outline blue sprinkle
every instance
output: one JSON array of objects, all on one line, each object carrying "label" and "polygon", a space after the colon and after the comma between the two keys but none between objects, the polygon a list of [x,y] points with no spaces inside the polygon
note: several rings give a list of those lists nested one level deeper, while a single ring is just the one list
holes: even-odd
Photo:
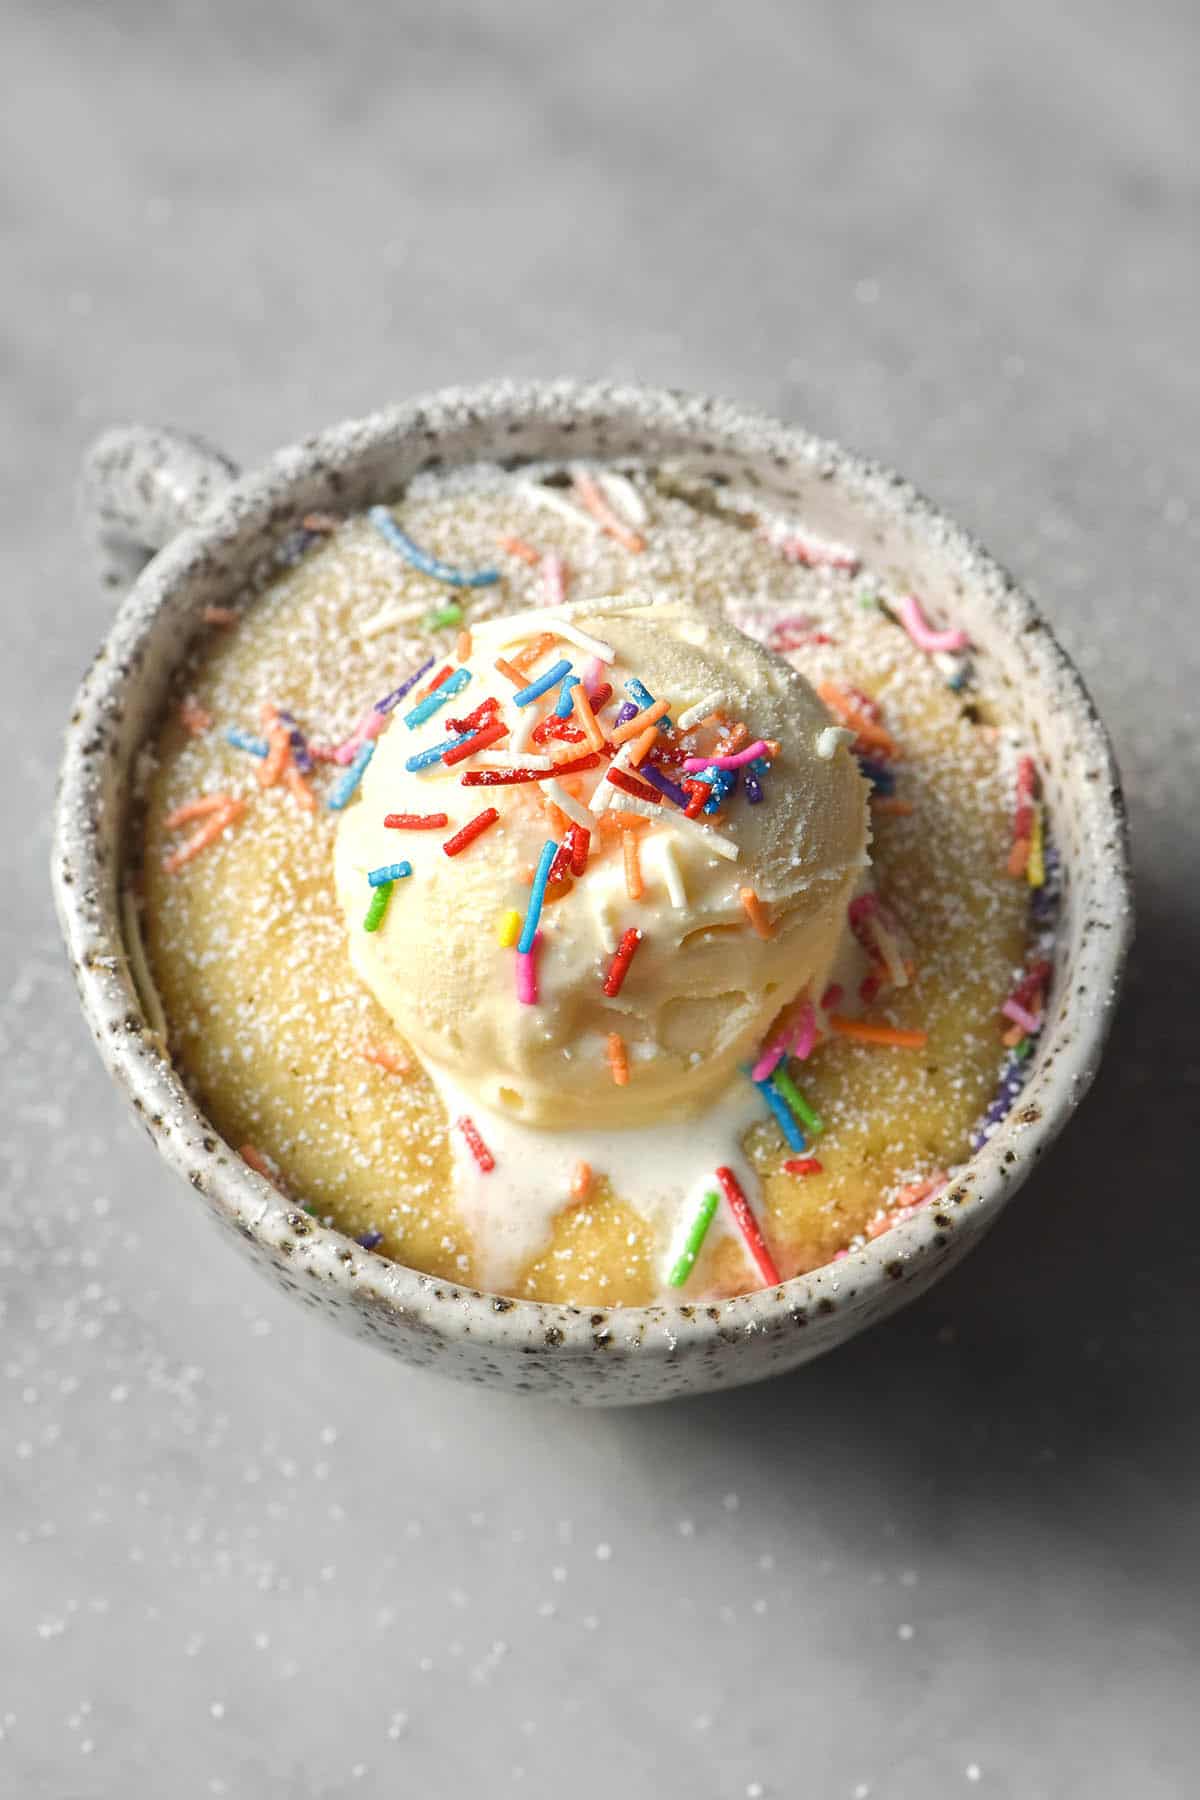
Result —
[{"label": "blue sprinkle", "polygon": [[460,668],[409,712],[405,716],[405,723],[409,729],[414,729],[430,717],[444,704],[466,686],[472,677],[470,669]]},{"label": "blue sprinkle", "polygon": [[355,1241],[363,1248],[367,1250],[374,1250],[383,1240],[383,1234],[379,1231],[371,1229],[358,1236]]},{"label": "blue sprinkle", "polygon": [[386,714],[393,710],[400,700],[404,698],[421,679],[427,673],[433,668],[436,658],[431,656],[427,661],[394,690],[375,703],[374,710],[379,713]]},{"label": "blue sprinkle", "polygon": [[439,762],[447,751],[466,741],[474,733],[467,733],[443,741],[411,756],[406,759],[405,768],[411,772],[416,772]]},{"label": "blue sprinkle", "polygon": [[[655,704],[655,698],[637,677],[632,677],[624,683],[627,692],[636,703],[636,710],[643,710]],[[665,733],[671,732],[672,726],[669,717],[664,716],[658,723],[658,729]]]},{"label": "blue sprinkle", "polygon": [[875,791],[885,796],[894,793],[896,782],[894,773],[883,763],[861,756],[858,760],[860,771]]},{"label": "blue sprinkle", "polygon": [[501,580],[501,572],[494,568],[487,568],[468,574],[426,553],[401,530],[386,507],[377,504],[369,509],[368,518],[384,538],[413,566],[422,572],[451,586],[462,588],[475,588],[493,585]]},{"label": "blue sprinkle", "polygon": [[705,814],[713,814],[717,812],[724,800],[733,790],[736,784],[736,772],[719,769],[711,765],[695,775],[694,779],[712,786],[712,796],[705,804],[702,810]]},{"label": "blue sprinkle", "polygon": [[391,864],[382,866],[368,872],[368,881],[371,886],[377,887],[385,883],[408,877],[412,874],[412,864],[406,860]]},{"label": "blue sprinkle", "polygon": [[579,685],[579,678],[573,674],[563,679],[562,687],[555,708],[555,716],[561,719],[567,718],[573,710],[572,692],[573,688]]},{"label": "blue sprinkle", "polygon": [[807,1147],[807,1142],[783,1096],[767,1080],[754,1083],[774,1116],[790,1149],[797,1153],[803,1153]]},{"label": "blue sprinkle", "polygon": [[269,745],[265,739],[235,727],[225,732],[226,740],[234,747],[247,752],[256,757],[265,759],[269,751]]},{"label": "blue sprinkle", "polygon": [[558,848],[555,840],[547,840],[543,847],[533,881],[529,904],[517,947],[519,954],[526,954],[531,950],[539,922],[550,868]]},{"label": "blue sprinkle", "polygon": [[561,659],[542,675],[530,684],[514,693],[512,697],[514,704],[522,707],[528,705],[547,692],[560,681],[572,673],[572,665],[569,660]]},{"label": "blue sprinkle", "polygon": [[342,810],[351,800],[374,753],[376,746],[372,739],[363,744],[356,753],[353,761],[331,790],[327,803],[329,810]]}]

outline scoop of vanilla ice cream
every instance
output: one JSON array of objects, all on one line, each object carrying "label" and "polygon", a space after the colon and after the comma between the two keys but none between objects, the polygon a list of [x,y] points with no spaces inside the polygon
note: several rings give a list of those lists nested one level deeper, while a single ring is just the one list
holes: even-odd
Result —
[{"label": "scoop of vanilla ice cream", "polygon": [[[844,744],[817,743],[830,721],[811,687],[795,669],[718,618],[666,600],[637,610],[598,600],[584,611],[545,611],[476,628],[468,687],[426,723],[408,730],[402,705],[379,740],[359,793],[338,826],[334,873],[354,967],[419,1056],[493,1108],[540,1127],[628,1126],[701,1107],[756,1050],[778,1011],[807,987],[819,995],[843,938],[847,901],[868,857],[867,787]],[[678,714],[717,691],[727,718],[746,722],[751,738],[776,739],[780,749],[763,778],[764,800],[751,806],[743,786],[722,806],[719,826],[687,822],[667,799],[638,834],[645,895],[629,898],[620,836],[594,830],[586,873],[543,910],[536,958],[538,1003],[521,1004],[515,985],[516,951],[498,942],[498,921],[507,909],[527,910],[530,874],[547,839],[560,836],[541,783],[463,787],[460,776],[479,761],[409,772],[406,759],[454,733],[446,723],[494,695],[515,735],[524,710],[513,705],[514,688],[493,661],[566,618],[612,647],[614,698],[601,716],[610,723],[631,676]],[[369,870],[404,859],[412,862],[412,878],[397,881],[382,929],[365,932]],[[631,926],[644,934],[617,996],[605,996],[603,981],[622,933]],[[443,840],[490,804],[500,819],[459,856],[446,856]],[[384,826],[386,813],[449,814],[444,831],[405,831]],[[565,639],[531,666],[530,681],[562,656],[582,674],[589,653]],[[615,1031],[626,1044],[630,1076],[626,1086],[614,1083],[606,1056],[607,1039]],[[752,888],[775,929],[767,939],[753,929],[741,895]],[[584,804],[605,781],[608,759],[570,784]],[[508,737],[491,754],[529,761]],[[541,718],[558,697],[555,689],[530,709]],[[556,759],[588,748],[551,741]]]}]

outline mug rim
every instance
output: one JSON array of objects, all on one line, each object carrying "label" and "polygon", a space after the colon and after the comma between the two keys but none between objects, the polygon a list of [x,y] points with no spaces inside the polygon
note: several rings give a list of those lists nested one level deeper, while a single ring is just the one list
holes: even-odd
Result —
[{"label": "mug rim", "polygon": [[[637,384],[505,380],[441,390],[331,426],[279,451],[234,482],[148,563],[127,592],[76,697],[59,777],[52,858],[53,891],[84,1011],[107,1068],[154,1133],[160,1154],[239,1232],[299,1271],[338,1282],[360,1300],[441,1337],[468,1335],[479,1349],[548,1348],[565,1353],[621,1345],[643,1357],[799,1323],[871,1310],[951,1241],[960,1252],[987,1228],[1090,1086],[1112,1020],[1133,923],[1128,834],[1118,771],[1105,727],[1077,669],[1028,595],[977,540],[904,479],[871,458],[731,402]],[[1059,1044],[1062,1021],[1049,1022],[1017,1103],[942,1196],[843,1259],[780,1283],[719,1300],[661,1301],[635,1307],[573,1305],[497,1295],[392,1262],[304,1213],[240,1158],[193,1101],[163,1046],[161,1053],[130,970],[120,915],[124,848],[110,767],[127,687],[137,679],[148,640],[170,596],[208,557],[236,547],[250,525],[294,522],[289,494],[323,470],[336,503],[337,480],[372,457],[417,436],[434,445],[456,426],[491,426],[540,415],[598,425],[614,421],[696,437],[694,452],[762,456],[838,483],[853,500],[900,521],[968,579],[1019,638],[1029,670],[1067,713],[1090,773],[1076,800],[1091,811],[1087,841],[1093,875],[1089,931],[1082,942],[1091,1002]],[[1036,1082],[1042,1105],[1020,1108]],[[246,586],[244,569],[229,581]]]}]

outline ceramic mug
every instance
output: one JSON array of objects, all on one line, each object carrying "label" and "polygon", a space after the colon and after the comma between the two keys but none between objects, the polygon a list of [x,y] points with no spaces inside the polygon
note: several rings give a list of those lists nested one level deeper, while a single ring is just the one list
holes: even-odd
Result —
[{"label": "ceramic mug", "polygon": [[[980,547],[897,476],[804,432],[712,400],[631,386],[499,382],[471,390],[451,390],[329,429],[277,454],[261,471],[242,477],[219,452],[178,433],[134,426],[107,433],[92,450],[84,475],[85,508],[110,583],[133,582],[79,692],[65,740],[53,850],[53,888],[85,1015],[105,1063],[164,1158],[247,1254],[296,1298],[408,1362],[482,1384],[594,1403],[627,1403],[734,1386],[794,1367],[832,1348],[924,1291],[976,1243],[1061,1128],[1091,1081],[1111,1018],[1133,920],[1123,810],[1110,744],[1079,677],[1032,603]],[[191,1101],[139,996],[121,920],[124,842],[132,762],[159,722],[173,673],[201,628],[202,611],[262,576],[280,540],[308,510],[349,511],[397,493],[417,473],[478,460],[503,463],[566,458],[681,458],[761,493],[764,503],[802,517],[820,537],[852,543],[894,588],[922,593],[935,616],[952,617],[972,638],[982,685],[1020,726],[1036,753],[1064,875],[1059,964],[1028,1081],[1009,1116],[938,1200],[841,1261],[771,1288],[712,1303],[674,1303],[622,1309],[553,1305],[484,1294],[392,1263],[309,1217],[242,1161]]]}]

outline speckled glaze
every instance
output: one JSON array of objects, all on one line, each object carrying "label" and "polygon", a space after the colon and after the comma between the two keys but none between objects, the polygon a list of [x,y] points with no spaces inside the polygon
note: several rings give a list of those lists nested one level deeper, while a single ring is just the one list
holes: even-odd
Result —
[{"label": "speckled glaze", "polygon": [[[84,1012],[105,1063],[160,1151],[248,1255],[299,1300],[407,1361],[481,1384],[599,1404],[642,1402],[737,1385],[787,1370],[831,1349],[924,1291],[975,1244],[1061,1128],[1092,1080],[1111,1017],[1133,922],[1123,805],[1109,743],[1079,677],[1031,602],[983,550],[894,474],[805,433],[715,400],[628,386],[498,382],[475,390],[451,390],[330,429],[278,454],[259,472],[239,479],[228,460],[196,439],[135,426],[106,434],[85,469],[84,503],[110,582],[137,577],[83,683],[66,733],[53,848],[53,889]],[[194,1105],[164,1054],[130,979],[118,901],[131,762],[158,720],[173,672],[199,628],[202,610],[267,572],[274,547],[305,510],[354,510],[399,489],[416,473],[483,458],[506,463],[571,456],[681,457],[761,492],[765,502],[800,513],[821,536],[853,543],[895,586],[922,594],[934,619],[961,622],[975,643],[981,681],[1023,725],[1036,750],[1065,874],[1060,964],[1035,1063],[1013,1112],[941,1199],[836,1266],[721,1303],[594,1311],[488,1296],[393,1264],[313,1221],[244,1164]]]}]

